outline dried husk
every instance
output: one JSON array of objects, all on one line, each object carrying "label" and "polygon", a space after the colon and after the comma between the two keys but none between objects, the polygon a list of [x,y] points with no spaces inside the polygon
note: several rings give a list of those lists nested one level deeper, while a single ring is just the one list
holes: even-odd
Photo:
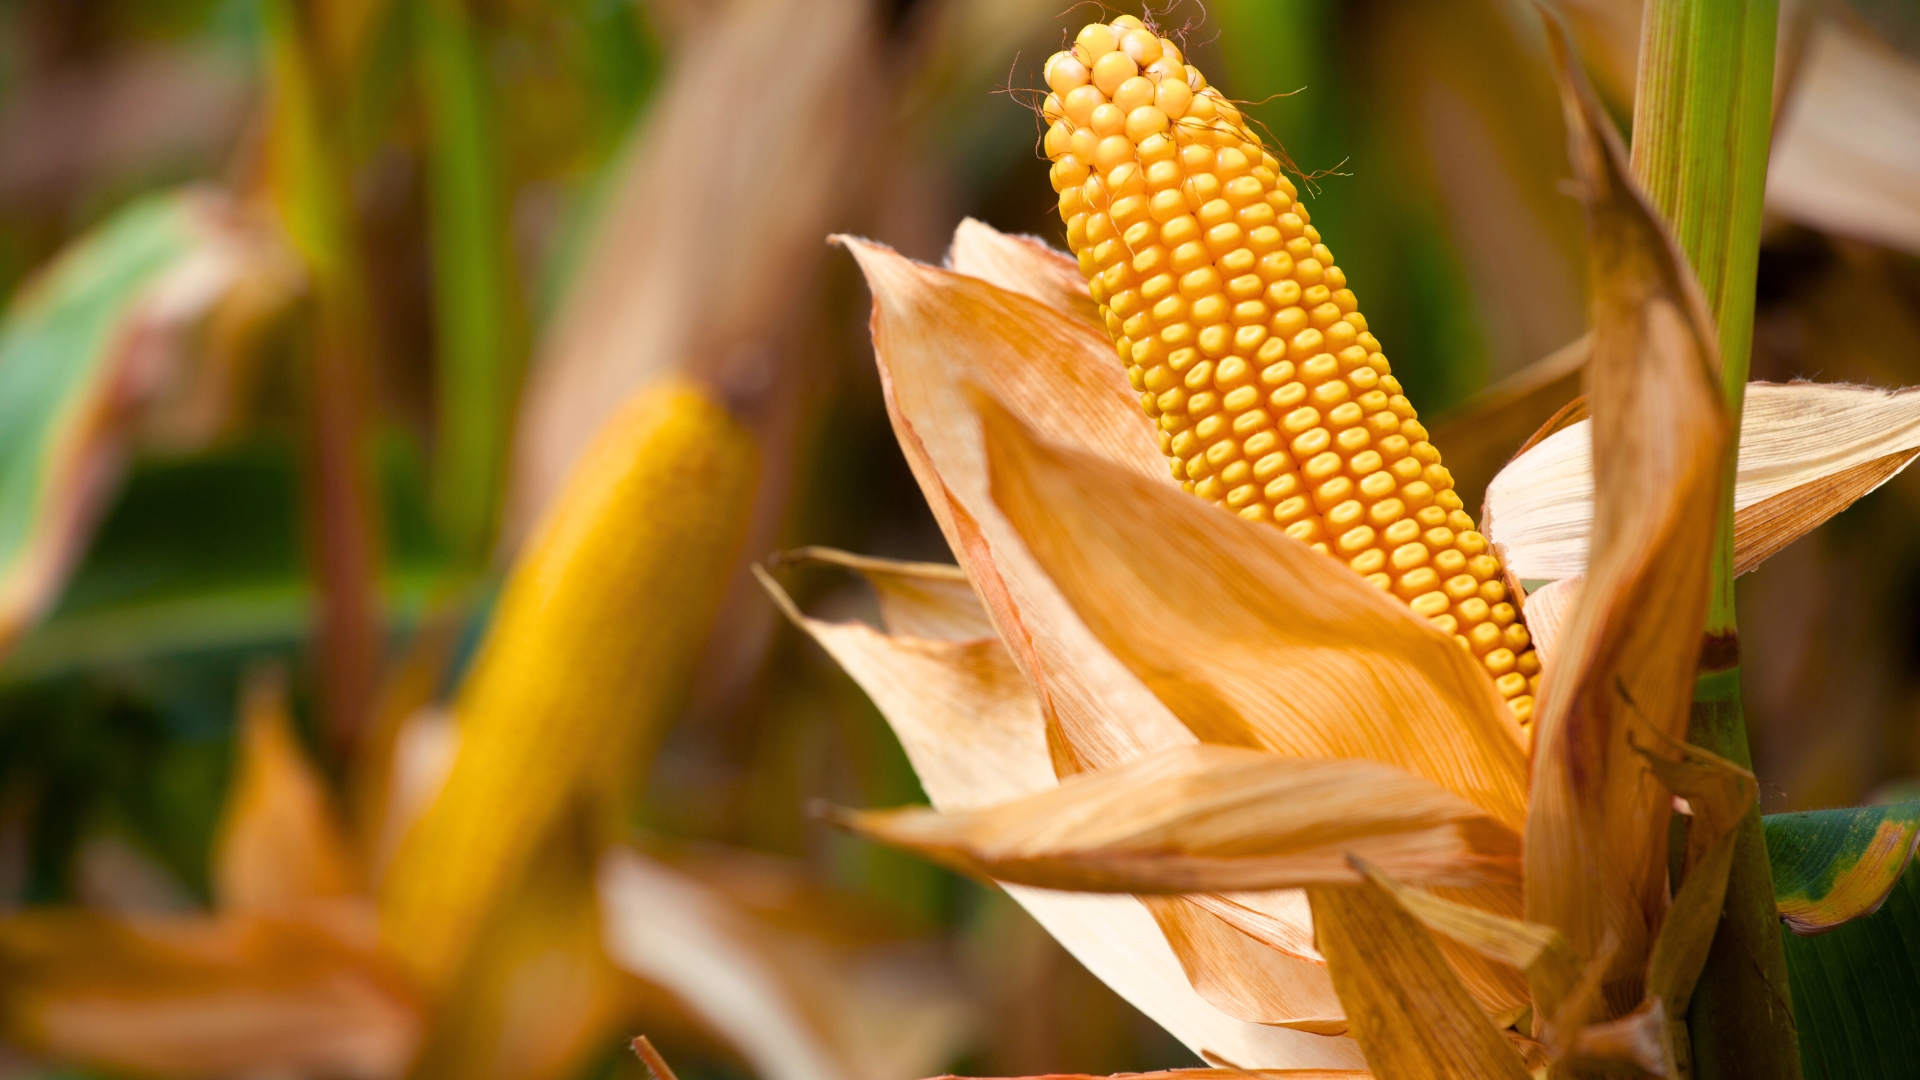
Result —
[{"label": "dried husk", "polygon": [[[769,576],[762,579],[777,602],[861,684],[893,727],[935,806],[948,812],[978,809],[1055,786],[1039,704],[999,640],[945,641],[877,631],[858,623],[832,623],[801,615]],[[1242,951],[1239,942],[1202,937],[1182,943],[1179,958],[1139,900],[1126,896],[1066,893],[1008,885],[1005,890],[1096,976],[1202,1056],[1254,1066],[1358,1066],[1361,1058],[1351,1042],[1258,1025],[1333,1022],[1325,1007],[1335,1001],[1324,968],[1312,963],[1278,965],[1264,974],[1289,981],[1263,988],[1258,1024],[1239,1019],[1232,999],[1199,995],[1184,972],[1234,964]],[[945,569],[865,559],[861,571],[885,596],[884,577],[946,577]],[[973,597],[948,594],[953,608],[933,621],[943,625],[964,621],[981,610]]]},{"label": "dried husk", "polygon": [[1309,889],[1319,941],[1350,1020],[1352,1036],[1360,1043],[1375,1074],[1400,1080],[1468,1076],[1517,1080],[1530,1076],[1520,1057],[1463,987],[1428,931],[1386,892],[1370,882],[1357,886],[1316,886]]},{"label": "dried husk", "polygon": [[[1797,382],[1785,384],[1751,383],[1747,387],[1734,497],[1736,574],[1746,572],[1899,473],[1920,453],[1920,390],[1891,391],[1862,386]],[[1521,580],[1556,581],[1585,572],[1593,520],[1592,422],[1582,421],[1553,434],[1509,464],[1488,488],[1487,533],[1508,561],[1509,572]]]},{"label": "dried husk", "polygon": [[1556,24],[1548,23],[1560,65],[1571,156],[1588,210],[1593,342],[1590,376],[1596,495],[1592,556],[1536,710],[1531,796],[1526,825],[1526,919],[1558,929],[1583,959],[1614,947],[1608,997],[1638,1001],[1648,952],[1667,905],[1666,829],[1671,799],[1636,749],[1636,730],[1647,729],[1677,741],[1685,734],[1708,597],[1710,562],[1728,428],[1719,393],[1714,331],[1687,264],[1629,176],[1619,137],[1567,55]]},{"label": "dried husk", "polygon": [[1103,331],[1087,321],[972,277],[919,265],[867,240],[840,239],[858,259],[874,297],[872,334],[885,397],[898,440],[943,533],[1016,663],[1037,692],[1057,773],[1121,763],[1151,749],[1191,742],[1195,739],[1144,686],[1089,634],[1043,571],[1032,561],[989,495],[980,424],[967,397],[972,387],[989,387],[1023,419],[1141,477],[1169,484],[1150,423],[1140,412]]},{"label": "dried husk", "polygon": [[843,825],[977,876],[1066,891],[1166,894],[1280,888],[1361,880],[1348,858],[1357,854],[1409,883],[1463,886],[1515,882],[1518,834],[1471,803],[1414,774],[1363,759],[1288,758],[1257,750],[1202,744],[1159,751],[1125,765],[1069,778],[1053,789],[981,810],[951,813],[915,809],[840,815]]}]

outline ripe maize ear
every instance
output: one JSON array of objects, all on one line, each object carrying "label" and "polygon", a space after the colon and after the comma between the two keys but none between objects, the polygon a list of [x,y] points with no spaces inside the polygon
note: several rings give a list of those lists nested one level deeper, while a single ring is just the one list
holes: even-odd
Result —
[{"label": "ripe maize ear", "polygon": [[482,930],[574,808],[617,801],[644,772],[644,758],[677,708],[721,601],[747,527],[758,464],[752,436],[702,386],[674,378],[639,391],[604,423],[518,558],[501,591],[486,637],[456,699],[461,744],[440,794],[399,847],[381,887],[382,930],[392,951],[431,992],[441,992],[460,973]]},{"label": "ripe maize ear", "polygon": [[1527,631],[1508,595],[1500,561],[1474,525],[1339,269],[1275,156],[1253,135],[1240,114],[1169,41],[1130,16],[1084,26],[1072,46],[1046,63],[1045,146],[1069,242],[1145,412],[1155,420],[1175,478],[1189,491],[1250,520],[1268,522],[1350,566],[1378,588],[1395,594],[1478,657],[1523,725],[1530,719],[1540,668]]}]

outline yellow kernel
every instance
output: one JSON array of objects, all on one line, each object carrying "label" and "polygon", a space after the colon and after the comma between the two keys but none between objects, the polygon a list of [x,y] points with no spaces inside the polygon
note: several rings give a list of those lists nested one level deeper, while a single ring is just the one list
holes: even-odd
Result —
[{"label": "yellow kernel", "polygon": [[1377,502],[1369,511],[1369,519],[1376,527],[1387,528],[1404,517],[1406,510],[1404,503],[1394,497]]},{"label": "yellow kernel", "polygon": [[1400,576],[1395,590],[1408,599],[1427,594],[1437,595],[1444,601],[1445,595],[1434,591],[1439,582],[1439,576],[1429,567],[1419,567]]},{"label": "yellow kernel", "polygon": [[1452,635],[1456,634],[1457,628],[1457,622],[1454,616],[1450,614],[1441,614],[1430,619],[1432,625],[1442,633]]},{"label": "yellow kernel", "polygon": [[1408,606],[1417,614],[1431,619],[1444,613],[1448,607],[1449,603],[1445,595],[1437,592],[1428,592],[1413,599]]},{"label": "yellow kernel", "polygon": [[1138,75],[1139,66],[1131,57],[1120,51],[1112,51],[1098,57],[1091,66],[1092,83],[1103,93],[1111,97],[1125,81]]},{"label": "yellow kernel", "polygon": [[1517,671],[1512,671],[1498,677],[1496,681],[1496,688],[1503,698],[1513,698],[1523,694],[1527,688],[1527,680],[1525,676]]},{"label": "yellow kernel", "polygon": [[1512,650],[1502,647],[1493,650],[1482,657],[1482,663],[1491,674],[1497,677],[1514,670],[1517,659]]},{"label": "yellow kernel", "polygon": [[1501,645],[1501,629],[1485,621],[1473,626],[1467,635],[1473,650],[1476,654],[1484,654]]}]

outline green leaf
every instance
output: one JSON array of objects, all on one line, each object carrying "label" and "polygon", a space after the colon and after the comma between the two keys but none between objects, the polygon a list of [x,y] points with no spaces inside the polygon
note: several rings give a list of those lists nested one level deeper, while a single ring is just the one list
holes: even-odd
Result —
[{"label": "green leaf", "polygon": [[511,413],[517,312],[501,176],[478,32],[462,0],[421,0],[417,5],[421,77],[429,129],[427,172],[435,296],[436,368],[435,502],[440,522],[457,552],[475,562],[483,558],[491,537],[495,501]]},{"label": "green leaf", "polygon": [[83,544],[98,508],[115,487],[129,431],[139,418],[141,406],[164,372],[164,330],[217,298],[222,278],[234,269],[221,255],[217,222],[206,195],[174,194],[136,202],[79,240],[14,298],[0,322],[0,653],[49,606]]},{"label": "green leaf", "polygon": [[[1804,1073],[1807,1080],[1869,1080],[1912,1076],[1913,1064],[1920,1060],[1920,875],[1904,874],[1877,912],[1809,938],[1781,928]],[[1774,818],[1767,819],[1771,847]]]},{"label": "green leaf", "polygon": [[1801,935],[1818,934],[1878,910],[1906,868],[1920,836],[1920,801],[1895,805],[1774,815],[1764,819],[1777,908],[1788,928]]}]

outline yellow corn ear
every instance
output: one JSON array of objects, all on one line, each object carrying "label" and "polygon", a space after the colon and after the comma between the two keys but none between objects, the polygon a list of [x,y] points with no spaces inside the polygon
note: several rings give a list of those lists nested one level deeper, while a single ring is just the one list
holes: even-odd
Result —
[{"label": "yellow corn ear", "polygon": [[1276,159],[1174,44],[1130,16],[1084,26],[1070,49],[1054,54],[1046,64],[1045,143],[1067,236],[1146,414],[1156,419],[1174,475],[1188,491],[1255,521],[1271,522],[1398,596],[1478,656],[1521,722],[1530,719],[1539,666],[1526,629],[1508,596],[1501,564],[1473,522],[1358,307],[1354,294]]},{"label": "yellow corn ear", "polygon": [[430,991],[442,988],[459,969],[478,928],[523,874],[537,847],[549,843],[567,810],[645,772],[643,757],[681,700],[726,586],[749,517],[757,466],[751,435],[702,389],[679,380],[639,393],[604,425],[510,573],[483,645],[455,703],[461,744],[444,789],[401,845],[381,890],[383,937]]}]

